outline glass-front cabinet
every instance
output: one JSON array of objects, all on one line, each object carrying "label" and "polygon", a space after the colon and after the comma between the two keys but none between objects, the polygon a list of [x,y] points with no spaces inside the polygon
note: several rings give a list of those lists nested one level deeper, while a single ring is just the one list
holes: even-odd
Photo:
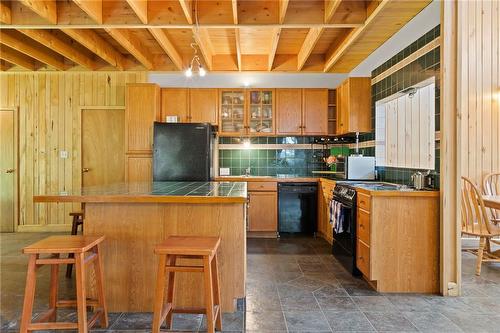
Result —
[{"label": "glass-front cabinet", "polygon": [[274,89],[220,89],[220,123],[219,134],[223,136],[260,135],[273,135],[275,131],[274,115],[275,111],[274,93]]},{"label": "glass-front cabinet", "polygon": [[246,133],[245,106],[245,90],[236,90],[220,89],[220,125],[219,134],[237,136]]}]

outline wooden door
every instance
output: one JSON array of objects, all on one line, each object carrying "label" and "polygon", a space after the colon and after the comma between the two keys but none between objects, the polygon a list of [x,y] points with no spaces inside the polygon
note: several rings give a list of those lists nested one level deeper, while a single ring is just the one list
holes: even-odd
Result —
[{"label": "wooden door", "polygon": [[276,117],[277,121],[276,134],[281,135],[302,135],[302,89],[276,89]]},{"label": "wooden door", "polygon": [[161,114],[160,121],[166,122],[166,116],[178,116],[178,122],[188,122],[189,112],[189,90],[186,88],[161,88]]},{"label": "wooden door", "polygon": [[303,134],[308,135],[328,135],[328,89],[303,89]]},{"label": "wooden door", "polygon": [[15,198],[17,182],[17,178],[15,152],[15,133],[14,110],[0,110],[0,196],[0,232],[14,232],[15,210]]},{"label": "wooden door", "polygon": [[190,122],[195,123],[210,123],[214,125],[218,125],[218,119],[217,115],[218,111],[218,104],[217,102],[218,98],[218,94],[217,89],[190,89]]},{"label": "wooden door", "polygon": [[249,207],[248,211],[249,227],[249,231],[277,231],[277,192],[249,192]]},{"label": "wooden door", "polygon": [[125,123],[125,114],[123,109],[84,109],[82,112],[82,187],[101,185],[106,185],[124,182],[125,178]]}]

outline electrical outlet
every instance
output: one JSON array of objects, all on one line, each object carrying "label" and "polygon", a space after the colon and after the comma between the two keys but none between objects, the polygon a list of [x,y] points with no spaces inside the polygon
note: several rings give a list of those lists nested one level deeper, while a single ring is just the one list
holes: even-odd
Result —
[{"label": "electrical outlet", "polygon": [[69,154],[68,155],[68,151],[62,150],[60,152],[60,158],[63,159],[67,159]]},{"label": "electrical outlet", "polygon": [[230,168],[220,168],[219,171],[219,175],[222,176],[229,176],[230,174]]}]

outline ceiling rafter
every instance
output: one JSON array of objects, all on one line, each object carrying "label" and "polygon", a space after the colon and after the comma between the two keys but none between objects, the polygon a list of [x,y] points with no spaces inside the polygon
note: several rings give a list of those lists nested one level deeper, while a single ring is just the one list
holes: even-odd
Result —
[{"label": "ceiling rafter", "polygon": [[141,41],[128,30],[122,29],[105,29],[108,34],[114,39],[145,67],[149,70],[152,70],[154,66],[153,61],[153,57],[149,50],[141,43]]},{"label": "ceiling rafter", "polygon": [[324,30],[325,29],[319,28],[311,28],[308,33],[297,56],[297,70],[300,71],[303,67],[313,50],[316,44],[320,38]]},{"label": "ceiling rafter", "polygon": [[241,50],[240,35],[240,31],[239,29],[235,29],[235,33],[236,49],[236,53],[238,70],[241,71],[242,69],[242,55]]},{"label": "ceiling rafter", "polygon": [[[141,29],[152,28],[175,29],[190,29],[194,28],[194,24],[173,24],[157,23],[153,24],[117,23],[91,24],[60,24],[56,25],[48,24],[18,24],[13,24],[0,26],[0,29],[52,29],[56,28],[61,29],[67,28],[82,29]],[[347,28],[358,28],[364,25],[360,23],[332,23],[328,24],[322,23],[294,23],[272,24],[249,24],[219,23],[201,23],[197,25],[201,28],[220,29],[243,28],[251,28],[260,29],[264,28],[269,29],[276,28],[299,29],[306,29],[317,27],[334,29]]]},{"label": "ceiling rafter", "polygon": [[325,15],[324,16],[324,23],[328,24],[329,23],[330,23],[336,11],[339,7],[342,2],[342,0],[325,0],[324,5],[324,11]]},{"label": "ceiling rafter", "polygon": [[27,7],[41,17],[53,24],[57,24],[57,15],[56,0],[20,0],[20,3]]},{"label": "ceiling rafter", "polygon": [[2,71],[6,71],[13,67],[14,66],[10,63],[9,63],[6,61],[0,59],[0,70]]},{"label": "ceiling rafter", "polygon": [[232,8],[233,22],[234,24],[238,24],[238,15],[237,0],[231,0],[232,2]]},{"label": "ceiling rafter", "polygon": [[370,25],[375,18],[385,7],[389,2],[389,0],[382,0],[377,7],[366,20],[364,25],[351,31],[340,45],[326,55],[326,59],[324,68],[324,72],[328,72],[333,66],[345,53],[348,49],[361,35]]},{"label": "ceiling rafter", "polygon": [[288,7],[289,1],[290,0],[280,0],[279,5],[279,23],[282,24],[283,24],[286,16],[286,12]]},{"label": "ceiling rafter", "polygon": [[11,24],[12,20],[11,9],[8,3],[1,1],[0,4],[0,23],[7,24]]},{"label": "ceiling rafter", "polygon": [[23,34],[53,50],[58,53],[74,62],[87,68],[91,70],[95,70],[97,66],[95,61],[79,51],[71,45],[62,40],[51,32],[42,30],[31,30],[18,30]]},{"label": "ceiling rafter", "polygon": [[16,50],[9,47],[5,47],[0,48],[0,59],[4,60],[10,63],[24,68],[32,71],[36,70],[36,64],[34,60],[26,55]]},{"label": "ceiling rafter", "polygon": [[148,0],[126,0],[129,5],[135,13],[142,23],[147,24],[148,22]]},{"label": "ceiling rafter", "polygon": [[183,69],[183,61],[182,57],[168,37],[164,30],[156,28],[152,28],[148,30],[151,34],[166,53],[171,60],[178,69],[181,70]]},{"label": "ceiling rafter", "polygon": [[179,2],[183,11],[187,21],[190,25],[193,24],[193,20],[192,13],[193,9],[192,4],[192,0],[179,0]]},{"label": "ceiling rafter", "polygon": [[76,5],[97,23],[102,24],[103,22],[102,4],[102,0],[73,0],[73,1]]},{"label": "ceiling rafter", "polygon": [[114,47],[92,30],[84,29],[62,29],[63,32],[73,39],[104,60],[112,66],[120,70],[124,69],[125,60],[122,54],[117,51]]},{"label": "ceiling rafter", "polygon": [[66,65],[64,62],[64,57],[63,57],[56,53],[52,53],[44,50],[27,41],[22,39],[18,39],[12,36],[8,33],[0,29],[0,40],[2,44],[6,45],[39,61],[43,63],[51,66],[62,71],[66,70]]},{"label": "ceiling rafter", "polygon": [[193,31],[193,36],[201,52],[207,66],[208,70],[212,70],[213,60],[213,56],[214,54],[207,29],[203,28],[196,29],[196,27]]},{"label": "ceiling rafter", "polygon": [[272,32],[272,39],[270,51],[269,53],[268,66],[267,70],[270,71],[272,70],[276,53],[281,33],[281,29],[279,28],[275,28]]}]

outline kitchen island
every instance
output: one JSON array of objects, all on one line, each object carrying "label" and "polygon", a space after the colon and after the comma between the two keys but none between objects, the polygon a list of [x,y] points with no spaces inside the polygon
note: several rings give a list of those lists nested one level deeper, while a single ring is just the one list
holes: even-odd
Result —
[{"label": "kitchen island", "polygon": [[[84,235],[106,235],[102,250],[104,259],[105,287],[109,312],[151,312],[153,308],[158,257],[153,253],[154,246],[170,235],[218,236],[222,239],[219,249],[219,267],[221,286],[222,310],[226,312],[236,311],[236,300],[245,297],[246,251],[246,218],[247,186],[245,182],[156,182],[154,183],[141,183],[117,184],[101,187],[84,188],[77,193],[60,193],[35,196],[34,202],[82,202],[85,208]],[[194,273],[177,273],[175,284],[176,291],[174,299],[178,307],[203,306],[202,275]]]}]

